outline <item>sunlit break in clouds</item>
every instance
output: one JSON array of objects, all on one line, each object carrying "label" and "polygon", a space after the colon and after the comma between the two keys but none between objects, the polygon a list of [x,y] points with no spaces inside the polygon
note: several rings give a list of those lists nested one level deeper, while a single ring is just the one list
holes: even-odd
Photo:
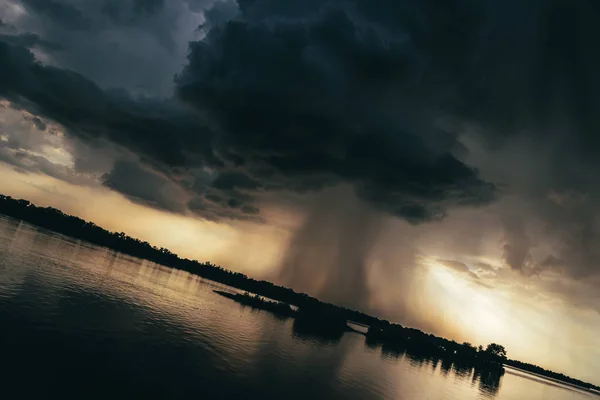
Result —
[{"label": "sunlit break in clouds", "polygon": [[592,1],[518,0],[313,0],[281,2],[272,0],[135,0],[0,0],[0,193],[58,208],[189,257],[205,260],[333,302],[460,341],[504,343],[513,357],[592,380],[598,376],[600,312],[600,208],[599,163],[600,54],[597,50],[599,3]]}]

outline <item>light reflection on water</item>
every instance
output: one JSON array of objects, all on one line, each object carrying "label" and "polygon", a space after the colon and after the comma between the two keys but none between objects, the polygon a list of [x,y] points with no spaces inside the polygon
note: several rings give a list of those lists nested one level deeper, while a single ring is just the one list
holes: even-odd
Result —
[{"label": "light reflection on water", "polygon": [[12,220],[0,217],[0,339],[3,363],[8,371],[3,373],[0,392],[8,394],[7,398],[144,398],[269,399],[493,399],[504,400],[519,399],[572,400],[588,398],[589,395],[537,381],[519,372],[509,371],[499,381],[439,360],[427,360],[408,354],[399,354],[366,344],[364,336],[348,332],[338,341],[327,340],[296,328],[292,319],[282,319],[268,313],[241,306],[211,291],[225,286],[192,275],[67,238]]}]

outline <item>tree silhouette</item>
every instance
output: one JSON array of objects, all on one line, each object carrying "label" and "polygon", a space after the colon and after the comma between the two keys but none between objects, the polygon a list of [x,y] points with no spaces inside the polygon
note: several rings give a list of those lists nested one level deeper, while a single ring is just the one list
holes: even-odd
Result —
[{"label": "tree silhouette", "polygon": [[487,347],[485,351],[489,357],[496,360],[496,362],[500,362],[501,363],[505,361],[507,357],[507,353],[505,347],[501,345],[494,343],[490,343]]}]

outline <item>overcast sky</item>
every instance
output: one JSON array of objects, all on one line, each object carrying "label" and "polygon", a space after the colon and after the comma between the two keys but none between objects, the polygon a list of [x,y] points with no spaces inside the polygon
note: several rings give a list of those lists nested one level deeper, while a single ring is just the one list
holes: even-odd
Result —
[{"label": "overcast sky", "polygon": [[215,263],[438,334],[480,345],[495,341],[505,344],[510,356],[599,383],[600,365],[600,297],[599,152],[600,28],[595,19],[600,7],[595,1],[533,0],[310,0],[282,2],[267,0],[0,0],[0,192],[63,210],[195,258]]}]

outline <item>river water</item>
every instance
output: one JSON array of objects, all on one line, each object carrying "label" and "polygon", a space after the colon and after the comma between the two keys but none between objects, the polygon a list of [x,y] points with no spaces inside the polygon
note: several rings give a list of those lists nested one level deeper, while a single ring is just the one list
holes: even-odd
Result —
[{"label": "river water", "polygon": [[331,399],[496,399],[565,400],[594,399],[598,397],[511,369],[499,380],[490,380],[441,361],[422,360],[406,354],[391,354],[365,344],[365,336],[347,332],[340,341],[332,342],[296,329],[292,320],[244,307],[212,292],[224,286],[192,275],[49,232],[15,220],[0,217],[0,362],[0,397],[4,399],[120,399]]}]

